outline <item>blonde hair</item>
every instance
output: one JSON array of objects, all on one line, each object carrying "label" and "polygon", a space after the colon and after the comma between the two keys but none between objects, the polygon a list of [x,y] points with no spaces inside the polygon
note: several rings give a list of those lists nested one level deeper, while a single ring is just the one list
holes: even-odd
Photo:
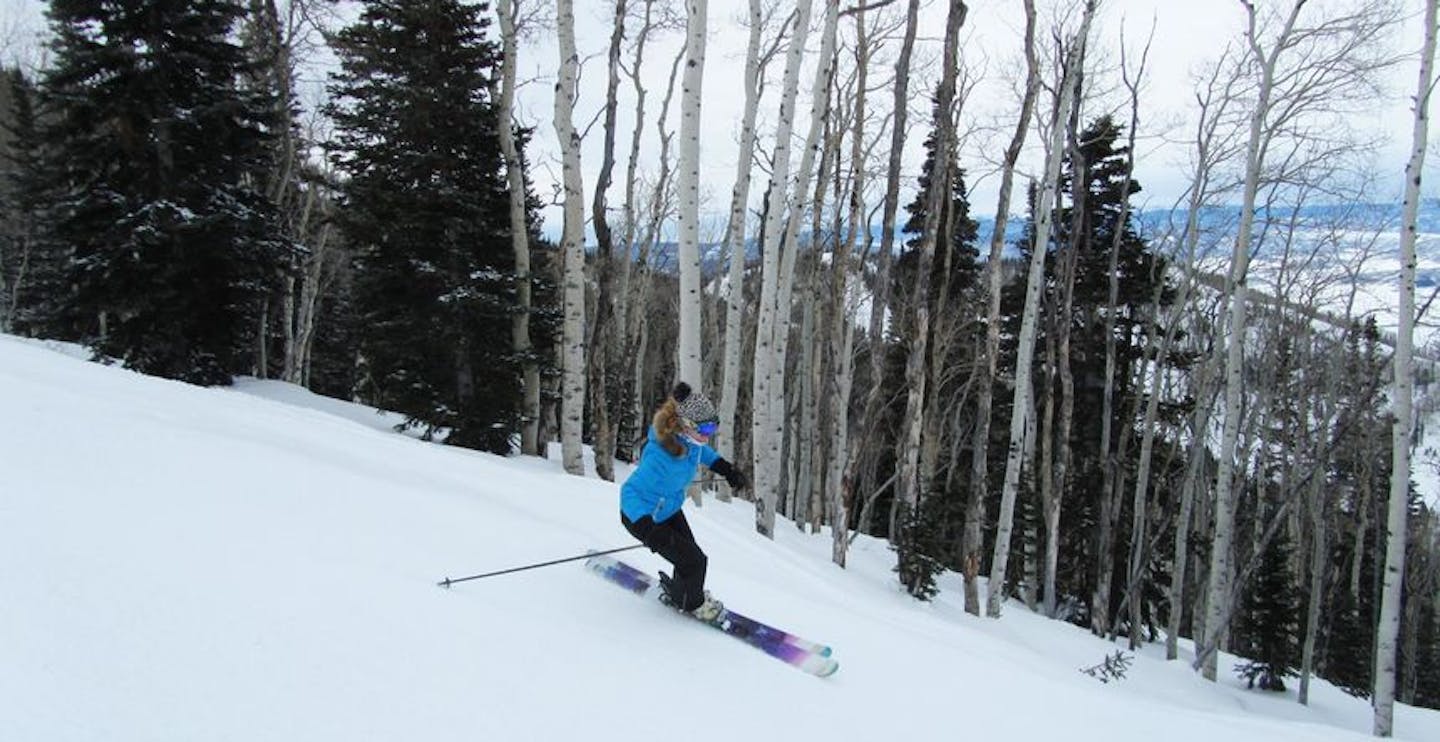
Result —
[{"label": "blonde hair", "polygon": [[676,400],[672,396],[667,398],[654,415],[652,423],[658,439],[667,452],[676,457],[682,456],[685,452],[685,446],[679,439],[682,423],[679,413]]}]

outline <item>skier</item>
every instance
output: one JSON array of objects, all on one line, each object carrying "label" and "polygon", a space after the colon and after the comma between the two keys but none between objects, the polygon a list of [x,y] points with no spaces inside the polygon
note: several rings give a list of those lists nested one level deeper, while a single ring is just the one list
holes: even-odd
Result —
[{"label": "skier", "polygon": [[719,455],[708,443],[718,428],[718,417],[713,404],[704,394],[692,391],[688,384],[680,381],[655,414],[637,465],[620,490],[621,521],[627,531],[673,565],[674,575],[665,584],[665,602],[703,621],[712,621],[723,612],[723,605],[703,589],[708,559],[697,543],[682,511],[686,489],[700,464],[723,476],[733,489],[744,489],[749,481],[739,469]]}]

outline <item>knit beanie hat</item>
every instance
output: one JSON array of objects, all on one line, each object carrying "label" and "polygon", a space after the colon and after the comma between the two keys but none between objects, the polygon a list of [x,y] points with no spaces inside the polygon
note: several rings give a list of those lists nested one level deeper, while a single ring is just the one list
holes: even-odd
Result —
[{"label": "knit beanie hat", "polygon": [[718,415],[715,407],[708,397],[701,393],[692,391],[689,385],[684,382],[679,382],[671,393],[677,404],[677,413],[683,418],[693,423],[699,423],[718,419]]}]

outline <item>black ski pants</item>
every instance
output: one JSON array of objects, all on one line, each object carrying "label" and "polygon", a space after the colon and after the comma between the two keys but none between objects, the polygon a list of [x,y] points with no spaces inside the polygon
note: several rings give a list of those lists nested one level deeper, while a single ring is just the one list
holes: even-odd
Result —
[{"label": "black ski pants", "polygon": [[704,601],[704,584],[708,561],[706,556],[698,546],[682,511],[657,524],[648,514],[637,521],[632,521],[622,513],[621,520],[627,531],[653,551],[672,564],[674,573],[671,580],[671,597],[679,608],[689,611],[699,607]]}]

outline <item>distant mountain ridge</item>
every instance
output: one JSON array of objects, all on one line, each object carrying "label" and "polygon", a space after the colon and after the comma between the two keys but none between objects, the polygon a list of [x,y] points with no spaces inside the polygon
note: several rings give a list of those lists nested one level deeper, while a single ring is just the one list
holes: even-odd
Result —
[{"label": "distant mountain ridge", "polygon": [[[1349,232],[1357,234],[1398,233],[1402,204],[1394,203],[1339,204],[1304,206],[1293,215],[1289,209],[1273,210],[1268,216],[1270,224],[1287,229],[1292,219],[1300,232],[1314,234],[1316,230]],[[1152,209],[1136,213],[1134,220],[1143,235],[1153,240],[1163,239],[1169,234],[1177,238],[1184,229],[1187,216],[1185,209]],[[1199,217],[1200,230],[1212,243],[1234,230],[1239,221],[1240,207],[1231,205],[1202,208]],[[1423,254],[1433,253],[1440,260],[1440,240],[1425,240],[1426,235],[1440,235],[1440,198],[1422,199],[1418,222],[1422,242],[1418,249]],[[1005,259],[1019,258],[1018,244],[1030,223],[1024,214],[1015,214],[1008,219],[1005,232]],[[720,241],[701,244],[702,268],[708,276],[724,268],[724,245]],[[987,256],[995,221],[993,216],[977,218],[977,244],[983,261]],[[674,270],[675,242],[661,242],[658,254],[665,257],[659,268]],[[1274,240],[1260,244],[1256,260],[1278,252],[1280,243]],[[753,239],[746,242],[747,260],[757,260],[760,256],[758,241]],[[913,236],[897,230],[893,244],[898,252]],[[872,224],[870,231],[873,244],[879,246],[883,234],[881,226]],[[1257,215],[1257,225],[1265,224],[1267,215],[1264,211]],[[1440,281],[1438,275],[1421,277],[1422,281]],[[809,242],[810,233],[801,233],[801,242]]]}]

